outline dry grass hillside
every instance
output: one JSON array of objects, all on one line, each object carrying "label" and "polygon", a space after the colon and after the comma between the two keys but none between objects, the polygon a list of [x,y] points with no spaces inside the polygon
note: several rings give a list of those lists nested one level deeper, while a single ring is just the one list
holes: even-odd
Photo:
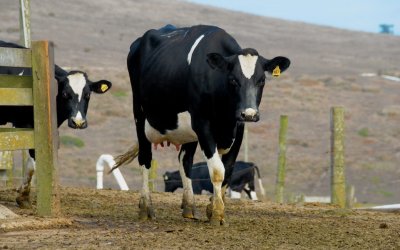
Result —
[{"label": "dry grass hillside", "polygon": [[[105,0],[65,1],[41,0],[32,2],[32,25],[33,39],[46,39],[54,41],[56,62],[61,66],[87,71],[92,80],[103,78],[113,82],[113,88],[104,96],[93,96],[90,105],[89,118],[89,128],[83,131],[70,130],[65,123],[60,130],[62,141],[59,153],[60,173],[62,185],[95,187],[95,164],[99,154],[108,153],[115,155],[122,153],[132,144],[135,138],[130,87],[125,62],[130,43],[149,28],[157,28],[169,23],[179,26],[188,26],[196,24],[210,24],[220,26],[234,36],[243,47],[252,47],[268,58],[283,54],[291,59],[292,65],[288,72],[280,78],[271,80],[265,88],[261,109],[261,122],[249,125],[249,160],[258,163],[270,200],[274,190],[277,160],[277,142],[280,114],[289,114],[287,174],[287,197],[300,194],[315,195],[329,195],[329,111],[332,106],[344,106],[346,113],[346,156],[347,182],[355,186],[357,201],[372,203],[394,203],[400,200],[398,189],[400,184],[400,83],[378,77],[361,78],[360,73],[400,74],[400,37],[349,31],[257,16],[197,5],[178,0],[164,1],[159,0],[139,1],[126,0],[112,1]],[[18,1],[0,1],[0,40],[18,41]],[[160,164],[159,173],[176,169],[177,154],[173,148],[154,153]],[[128,180],[128,185],[134,189],[140,187],[137,162],[121,169]],[[80,139],[85,144],[79,148],[74,141],[68,143],[67,136]],[[106,179],[106,187],[116,188],[112,179],[109,175]],[[164,187],[160,178],[159,191]],[[203,160],[199,154],[196,160]]]}]

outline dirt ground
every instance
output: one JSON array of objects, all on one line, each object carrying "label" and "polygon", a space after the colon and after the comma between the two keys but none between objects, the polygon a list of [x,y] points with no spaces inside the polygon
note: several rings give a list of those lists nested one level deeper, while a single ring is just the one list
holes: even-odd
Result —
[{"label": "dirt ground", "polygon": [[[0,221],[0,248],[79,248],[83,249],[106,248],[226,248],[271,248],[275,249],[342,248],[399,248],[399,214],[348,210],[317,204],[279,205],[271,202],[275,188],[280,114],[289,116],[285,202],[299,195],[316,196],[329,196],[330,154],[329,110],[333,106],[343,106],[345,110],[345,146],[346,184],[355,186],[355,195],[360,205],[400,203],[400,167],[400,82],[388,80],[380,76],[387,74],[400,77],[400,37],[344,30],[245,14],[193,4],[180,0],[116,1],[103,0],[67,1],[40,0],[32,2],[32,36],[34,40],[47,39],[55,43],[55,62],[62,67],[86,71],[92,80],[107,79],[113,83],[112,89],[105,95],[92,95],[87,118],[89,126],[86,130],[72,130],[64,124],[60,127],[59,171],[62,188],[63,217],[52,219],[36,218],[33,210],[19,210],[14,206],[15,192],[0,188],[0,202],[22,216],[16,223]],[[259,166],[267,198],[265,202],[229,201],[226,209],[229,227],[212,228],[203,220],[195,222],[181,219],[179,205],[182,198],[178,195],[156,193],[153,198],[158,220],[142,223],[137,221],[138,190],[141,186],[137,161],[120,169],[132,191],[122,192],[107,190],[95,192],[96,180],[95,164],[99,156],[105,153],[117,155],[125,152],[135,140],[130,84],[126,68],[126,57],[131,43],[148,29],[161,27],[168,23],[180,26],[207,24],[220,26],[234,36],[242,46],[256,48],[260,54],[268,58],[280,55],[288,56],[292,62],[290,69],[278,79],[267,82],[260,107],[261,119],[257,124],[249,124],[249,160]],[[0,40],[18,41],[18,1],[0,1]],[[159,161],[157,189],[160,193],[163,189],[162,173],[177,170],[177,152],[171,148],[154,152],[154,158]],[[110,174],[104,180],[104,188],[115,189],[119,188]],[[198,198],[200,208],[204,212],[208,197],[202,196]],[[66,142],[67,135],[82,142],[81,146]],[[20,170],[18,165],[14,173],[16,187],[20,182]],[[195,156],[195,161],[203,161],[200,153]],[[244,160],[244,151],[239,154],[238,160]],[[370,77],[361,76],[365,73],[375,73]]]},{"label": "dirt ground", "polygon": [[[1,203],[20,215],[21,219],[9,221],[0,221],[0,248],[7,249],[311,249],[400,249],[400,214],[341,209],[331,206],[314,203],[308,204],[281,205],[269,202],[255,202],[248,200],[227,200],[226,211],[228,226],[212,227],[206,221],[205,210],[209,200],[207,195],[196,196],[198,207],[203,216],[199,222],[181,218],[180,202],[182,197],[178,194],[154,193],[153,198],[157,219],[153,221],[139,222],[137,217],[139,193],[130,191],[125,192],[108,190],[97,191],[92,189],[64,188],[61,190],[62,216],[56,219],[40,218],[33,216],[35,210],[21,210],[15,207],[13,200],[15,193],[9,190],[0,192]],[[18,221],[30,222],[18,225]]]}]

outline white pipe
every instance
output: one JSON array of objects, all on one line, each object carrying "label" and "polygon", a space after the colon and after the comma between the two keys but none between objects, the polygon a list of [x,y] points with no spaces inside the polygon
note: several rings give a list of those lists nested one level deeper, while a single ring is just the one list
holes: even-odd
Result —
[{"label": "white pipe", "polygon": [[389,205],[384,205],[372,207],[369,209],[379,209],[377,210],[382,209],[400,209],[400,204],[391,204]]},{"label": "white pipe", "polygon": [[[102,154],[98,159],[96,165],[97,179],[97,183],[96,188],[99,189],[103,189],[103,181],[104,165],[107,164],[111,170],[115,163],[113,156],[108,154]],[[114,169],[113,172],[112,172],[121,190],[129,190],[129,189],[123,176],[119,169]]]}]

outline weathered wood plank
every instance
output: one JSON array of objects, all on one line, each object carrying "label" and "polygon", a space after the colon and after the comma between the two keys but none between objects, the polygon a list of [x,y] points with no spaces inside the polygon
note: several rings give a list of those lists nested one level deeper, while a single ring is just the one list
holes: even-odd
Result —
[{"label": "weathered wood plank", "polygon": [[29,68],[32,66],[31,55],[31,50],[27,49],[15,48],[10,48],[0,47],[0,66],[19,67],[25,67]]},{"label": "weathered wood plank", "polygon": [[39,41],[37,42],[32,42],[32,65],[33,81],[34,111],[35,144],[36,166],[37,188],[37,213],[41,216],[56,216],[60,210],[60,199],[58,189],[58,174],[57,163],[58,135],[56,117],[56,94],[57,90],[54,75],[53,45],[46,41]]},{"label": "weathered wood plank", "polygon": [[31,14],[30,7],[30,0],[20,0],[20,44],[28,48],[32,47],[31,46],[31,31],[30,12]]},{"label": "weathered wood plank", "polygon": [[0,106],[2,105],[15,106],[31,106],[33,105],[33,101],[32,88],[0,88]]},{"label": "weathered wood plank", "polygon": [[32,76],[27,76],[7,75],[0,75],[0,88],[32,88]]},{"label": "weathered wood plank", "polygon": [[11,150],[30,149],[34,148],[34,131],[33,129],[25,128],[0,128],[0,151]]}]

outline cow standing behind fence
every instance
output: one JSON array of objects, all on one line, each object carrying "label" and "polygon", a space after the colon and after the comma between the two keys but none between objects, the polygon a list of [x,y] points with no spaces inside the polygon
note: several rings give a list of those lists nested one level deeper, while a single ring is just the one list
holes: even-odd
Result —
[{"label": "cow standing behind fence", "polygon": [[[76,129],[85,129],[88,125],[86,117],[90,98],[92,92],[102,94],[108,91],[112,85],[108,80],[102,80],[95,82],[90,81],[86,73],[81,71],[73,71],[67,72],[55,64],[55,75],[58,85],[58,93],[56,97],[57,115],[57,126],[59,127],[64,121],[68,120],[68,127]],[[15,128],[33,128],[34,121],[33,114],[33,106],[0,106],[0,126],[10,122]],[[17,198],[17,202],[20,207],[30,207],[29,193],[30,191],[30,183],[34,170],[34,164],[31,164],[32,168],[27,170],[22,186],[19,189],[19,195]],[[0,74],[17,75],[25,76],[26,75],[32,75],[32,70],[28,68],[8,67],[0,65]],[[23,47],[16,44],[0,41],[0,47],[25,49]],[[34,150],[29,150],[30,156],[35,159]]]}]

